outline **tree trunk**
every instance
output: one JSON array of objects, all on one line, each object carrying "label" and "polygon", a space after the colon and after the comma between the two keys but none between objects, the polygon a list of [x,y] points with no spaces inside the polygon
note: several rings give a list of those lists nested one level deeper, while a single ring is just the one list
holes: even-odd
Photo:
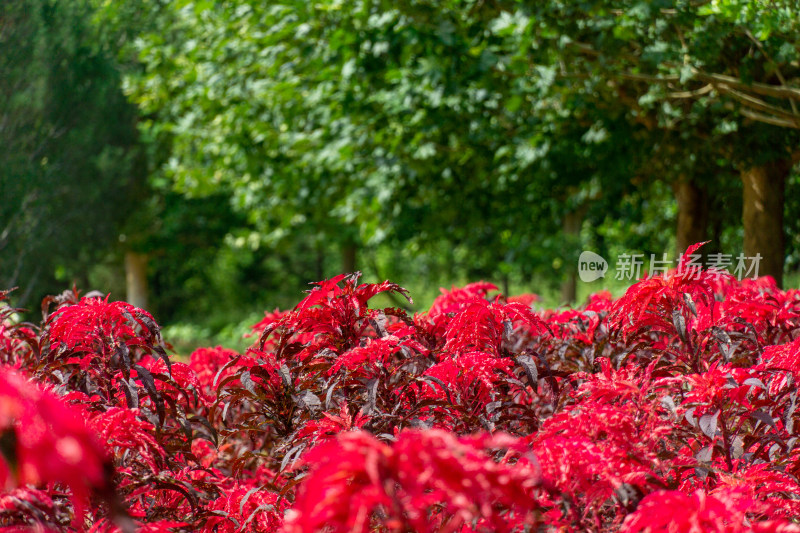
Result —
[{"label": "tree trunk", "polygon": [[342,252],[342,268],[344,273],[351,273],[356,271],[356,255],[357,249],[356,244],[352,242],[348,242],[343,245]]},{"label": "tree trunk", "polygon": [[324,253],[321,245],[317,245],[315,252],[316,252],[315,265],[315,276],[317,281],[321,281],[325,279],[324,258]]},{"label": "tree trunk", "polygon": [[147,255],[131,251],[127,251],[125,255],[126,287],[126,301],[138,308],[147,309],[148,290],[147,277]]},{"label": "tree trunk", "polygon": [[37,264],[32,275],[31,275],[26,284],[25,288],[16,304],[23,307],[30,297],[38,283],[39,278],[41,273],[41,264]]},{"label": "tree trunk", "polygon": [[708,225],[709,217],[707,192],[691,179],[683,179],[672,184],[678,208],[677,217],[676,240],[676,258],[684,253],[690,245],[708,240]]},{"label": "tree trunk", "polygon": [[[571,242],[578,242],[581,227],[586,209],[582,208],[565,214],[562,227],[565,237]],[[561,302],[564,304],[572,304],[576,301],[577,293],[577,271],[573,268],[568,271],[567,277],[561,285]]]},{"label": "tree trunk", "polygon": [[760,257],[756,264],[750,265],[754,268],[748,273],[743,271],[742,276],[753,277],[757,265],[759,276],[768,275],[774,278],[779,287],[782,287],[785,255],[784,248],[785,244],[783,222],[785,183],[791,169],[789,161],[780,160],[766,164],[742,169],[741,176],[743,184],[743,213],[742,217],[744,230],[743,252],[746,258]]}]

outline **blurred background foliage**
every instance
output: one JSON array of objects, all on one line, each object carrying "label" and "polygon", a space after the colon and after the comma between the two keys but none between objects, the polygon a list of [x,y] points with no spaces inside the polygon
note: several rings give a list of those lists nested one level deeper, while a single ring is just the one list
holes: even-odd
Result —
[{"label": "blurred background foliage", "polygon": [[148,307],[178,340],[237,344],[244,325],[258,321],[263,310],[294,305],[309,282],[358,269],[370,280],[389,278],[409,288],[422,309],[442,287],[485,278],[508,292],[536,292],[549,307],[574,302],[603,287],[621,291],[627,281],[576,282],[577,256],[589,248],[613,261],[620,253],[671,254],[699,240],[712,240],[707,251],[764,256],[760,271],[796,287],[800,265],[800,144],[800,16],[792,0],[525,1],[513,0],[281,1],[13,0],[0,6],[0,287],[19,286],[14,303],[34,308],[41,297],[73,283]]}]

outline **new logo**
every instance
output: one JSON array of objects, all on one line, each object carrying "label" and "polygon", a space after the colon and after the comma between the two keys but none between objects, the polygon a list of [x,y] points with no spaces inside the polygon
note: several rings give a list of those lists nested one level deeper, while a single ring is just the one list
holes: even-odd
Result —
[{"label": "new logo", "polygon": [[591,282],[603,277],[604,277],[608,269],[608,263],[602,256],[590,251],[584,251],[579,255],[578,273],[582,282]]}]

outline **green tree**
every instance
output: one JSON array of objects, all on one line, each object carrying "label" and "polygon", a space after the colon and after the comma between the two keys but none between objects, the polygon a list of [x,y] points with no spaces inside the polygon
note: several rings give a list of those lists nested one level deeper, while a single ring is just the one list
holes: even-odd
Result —
[{"label": "green tree", "polygon": [[[139,42],[145,73],[134,80],[133,97],[152,120],[142,121],[148,133],[170,147],[170,156],[159,172],[189,196],[227,191],[253,224],[272,242],[300,233],[341,244],[344,270],[353,266],[354,245],[383,244],[396,247],[412,241],[424,249],[442,249],[471,276],[503,276],[553,264],[553,257],[564,253],[563,243],[552,236],[562,230],[560,220],[589,199],[585,191],[604,183],[612,207],[614,195],[629,188],[622,175],[633,150],[622,139],[631,129],[619,121],[619,115],[551,89],[556,81],[554,66],[535,67],[534,73],[518,69],[520,38],[503,7],[465,2],[420,3],[416,2],[294,2],[278,5],[242,1],[223,4],[174,2],[160,17],[160,25]],[[609,141],[615,131],[620,142]]]},{"label": "green tree", "polygon": [[[593,98],[616,96],[620,104],[627,107],[631,120],[652,123],[651,129],[678,137],[671,151],[692,165],[675,165],[672,178],[679,200],[685,199],[684,211],[699,203],[703,188],[713,187],[705,196],[727,189],[723,183],[734,169],[741,175],[745,255],[762,254],[761,274],[771,274],[781,283],[785,253],[784,249],[783,202],[785,183],[797,155],[798,103],[800,92],[797,82],[800,18],[792,1],[729,0],[702,2],[666,0],[658,2],[549,2],[515,5],[516,12],[530,21],[523,32],[529,44],[522,48],[541,50],[530,61],[553,65],[557,56],[562,86]],[[707,161],[726,161],[721,172]]]},{"label": "green tree", "polygon": [[135,108],[127,102],[120,89],[121,78],[112,61],[97,44],[89,22],[91,7],[80,1],[24,0],[3,3],[0,12],[0,147],[2,164],[0,176],[0,286],[20,286],[19,302],[25,304],[32,296],[63,289],[64,279],[56,280],[56,269],[85,281],[83,272],[116,240],[119,226],[132,209],[126,199],[142,161],[136,148]]},{"label": "green tree", "polygon": [[[157,173],[187,195],[227,194],[259,235],[274,246],[302,235],[321,251],[332,241],[341,249],[344,269],[356,267],[356,248],[377,245],[434,250],[471,276],[526,275],[577,255],[583,221],[626,215],[624,200],[649,201],[635,189],[651,190],[648,181],[664,181],[677,201],[677,248],[708,238],[719,240],[731,228],[744,224],[744,253],[763,255],[761,272],[781,278],[784,257],[781,197],[796,142],[797,17],[786,2],[772,2],[766,10],[756,0],[579,2],[376,1],[265,4],[240,0],[223,4],[173,2],[158,10],[154,28],[137,41],[143,72],[132,79],[131,94],[146,117],[143,131],[169,149]],[[574,297],[568,275],[563,299]],[[730,205],[742,206],[742,217],[731,214]],[[753,209],[774,200],[775,208]],[[649,200],[663,203],[660,193]]]}]

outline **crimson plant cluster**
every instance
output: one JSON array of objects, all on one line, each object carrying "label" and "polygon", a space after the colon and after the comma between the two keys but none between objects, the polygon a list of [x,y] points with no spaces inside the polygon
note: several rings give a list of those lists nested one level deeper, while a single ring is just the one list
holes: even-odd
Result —
[{"label": "crimson plant cluster", "polygon": [[533,296],[505,297],[487,282],[444,291],[427,312],[411,315],[399,308],[370,308],[369,301],[380,292],[407,293],[394,283],[359,284],[357,275],[343,275],[318,283],[292,311],[268,313],[254,328],[254,345],[242,354],[218,347],[198,349],[185,363],[169,356],[151,315],[126,303],[69,292],[44,300],[42,324],[14,323],[11,308],[0,306],[0,480],[0,525],[5,531],[176,532],[361,532],[572,531],[617,532],[800,532],[800,447],[798,443],[797,383],[800,378],[800,290],[780,291],[769,277],[738,282],[726,273],[693,269],[683,260],[677,270],[638,281],[618,301],[601,291],[576,310],[534,311]]}]

